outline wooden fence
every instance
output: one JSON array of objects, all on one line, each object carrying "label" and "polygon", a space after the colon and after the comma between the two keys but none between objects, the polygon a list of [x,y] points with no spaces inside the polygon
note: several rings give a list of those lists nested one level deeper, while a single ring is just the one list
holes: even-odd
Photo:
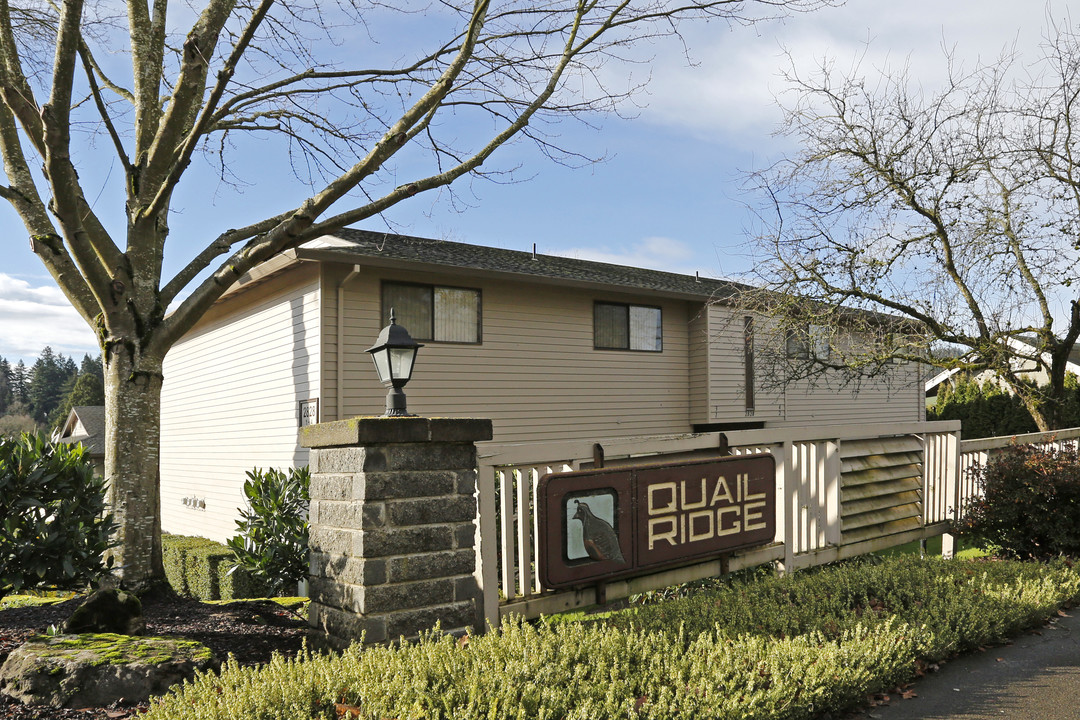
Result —
[{"label": "wooden fence", "polygon": [[960,459],[960,493],[963,498],[973,497],[978,491],[975,485],[975,468],[986,465],[995,454],[1011,444],[1034,445],[1048,449],[1052,448],[1057,449],[1069,448],[1075,450],[1080,449],[1080,427],[1060,430],[998,437],[964,440],[960,443],[961,454]]},{"label": "wooden fence", "polygon": [[[790,570],[824,563],[946,533],[949,520],[967,496],[961,494],[959,421],[944,422],[773,429],[551,443],[479,444],[477,580],[483,592],[485,616],[491,624],[512,613],[532,617],[595,604],[600,595],[613,599],[774,561]],[[566,591],[545,590],[537,576],[538,550],[537,485],[546,473],[655,461],[663,455],[663,462],[767,452],[776,457],[777,531],[774,543],[646,576]]]}]

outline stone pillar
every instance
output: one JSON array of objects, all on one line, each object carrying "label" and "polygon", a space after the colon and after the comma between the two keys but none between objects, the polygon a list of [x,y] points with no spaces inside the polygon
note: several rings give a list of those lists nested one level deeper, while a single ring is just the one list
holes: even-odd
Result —
[{"label": "stone pillar", "polygon": [[311,449],[310,524],[310,621],[317,641],[337,649],[363,637],[368,644],[413,637],[439,623],[443,631],[460,634],[482,622],[482,605],[475,577],[476,441],[492,439],[490,420],[383,417],[364,417],[304,427],[300,444]]}]

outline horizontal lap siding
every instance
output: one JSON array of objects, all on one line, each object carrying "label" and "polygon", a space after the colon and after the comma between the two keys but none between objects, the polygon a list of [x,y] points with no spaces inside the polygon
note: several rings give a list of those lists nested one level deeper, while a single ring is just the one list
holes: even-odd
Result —
[{"label": "horizontal lap siding", "polygon": [[693,423],[710,423],[708,416],[709,356],[708,307],[703,307],[699,312],[695,313],[689,324],[689,372],[690,416]]},{"label": "horizontal lap siding", "polygon": [[[754,421],[773,421],[782,418],[784,410],[784,394],[771,383],[759,360],[755,368],[755,407],[752,416],[746,413],[744,345],[744,313],[723,305],[713,304],[708,309],[709,346],[708,415],[706,419],[694,421],[708,423]],[[755,345],[760,351],[764,321],[755,318]]]},{"label": "horizontal lap siding", "polygon": [[[497,441],[523,441],[689,431],[688,344],[689,303],[511,281],[440,276],[389,270],[368,270],[347,285],[345,317],[345,416],[382,413],[386,391],[378,382],[366,350],[379,332],[379,292],[381,279],[480,288],[482,295],[482,344],[462,345],[428,342],[419,352],[413,380],[405,389],[410,412],[431,416],[483,417],[492,419]],[[604,300],[662,306],[663,353],[593,350],[593,300]]]},{"label": "horizontal lap siding", "polygon": [[[162,410],[162,524],[166,532],[198,535],[221,541],[235,534],[237,509],[245,505],[242,489],[246,472],[254,467],[295,467],[307,464],[307,452],[297,446],[297,402],[319,396],[319,288],[315,268],[301,268],[267,281],[216,306],[211,314],[171,350],[165,359]],[[189,508],[182,503],[187,496],[205,499],[205,510]]]},{"label": "horizontal lap siding", "polygon": [[813,386],[803,383],[796,384],[788,388],[786,394],[787,415],[783,425],[796,426],[811,424],[906,422],[923,420],[924,404],[921,378],[917,364],[894,365],[889,379],[872,379],[864,381],[859,388],[844,387],[837,381],[822,381]]}]

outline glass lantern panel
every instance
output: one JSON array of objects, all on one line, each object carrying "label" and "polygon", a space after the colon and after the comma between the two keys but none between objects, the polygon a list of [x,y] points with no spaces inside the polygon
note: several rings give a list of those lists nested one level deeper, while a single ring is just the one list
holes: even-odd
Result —
[{"label": "glass lantern panel", "polygon": [[412,371],[412,367],[416,352],[415,348],[389,348],[390,364],[394,379],[401,379],[408,380]]},{"label": "glass lantern panel", "polygon": [[385,348],[372,353],[372,358],[378,374],[380,382],[385,383],[391,381],[389,357],[389,351]]}]

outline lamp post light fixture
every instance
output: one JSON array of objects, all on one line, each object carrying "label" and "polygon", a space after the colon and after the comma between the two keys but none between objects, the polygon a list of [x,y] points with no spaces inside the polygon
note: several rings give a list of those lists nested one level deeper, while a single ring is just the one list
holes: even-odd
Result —
[{"label": "lamp post light fixture", "polygon": [[382,329],[374,345],[366,350],[372,357],[376,370],[383,385],[389,388],[387,396],[385,417],[413,417],[406,409],[406,397],[401,388],[410,380],[418,348],[423,346],[412,339],[404,327],[396,324],[393,310],[391,307],[390,324]]}]

